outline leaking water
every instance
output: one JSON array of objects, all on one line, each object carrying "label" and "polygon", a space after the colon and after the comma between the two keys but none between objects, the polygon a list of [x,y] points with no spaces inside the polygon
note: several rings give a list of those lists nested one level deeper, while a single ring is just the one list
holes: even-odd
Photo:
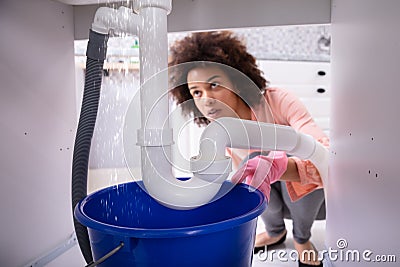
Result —
[{"label": "leaking water", "polygon": [[[109,51],[114,51],[114,53],[108,53],[104,65],[104,69],[97,118],[92,140],[92,144],[89,159],[88,188],[89,194],[99,189],[122,183],[140,179],[140,177],[133,177],[127,169],[124,157],[123,140],[123,128],[126,110],[133,97],[137,93],[139,86],[138,49],[138,38],[133,36],[111,33],[108,43]],[[82,42],[75,45],[75,52],[77,65],[80,69],[77,70],[77,79],[81,86],[77,86],[78,90],[77,95],[82,96],[82,92],[84,85],[84,63],[86,51],[87,41],[82,44]],[[102,199],[100,205],[102,206],[103,214],[109,219],[111,215],[116,222],[119,216],[115,215],[115,209],[120,209],[122,214],[132,209],[134,207],[115,207],[113,202],[110,203],[108,199]],[[122,188],[117,190],[118,195],[124,193]],[[135,122],[140,129],[140,121]],[[126,4],[130,6],[129,0]],[[81,107],[77,107],[79,111]]]}]

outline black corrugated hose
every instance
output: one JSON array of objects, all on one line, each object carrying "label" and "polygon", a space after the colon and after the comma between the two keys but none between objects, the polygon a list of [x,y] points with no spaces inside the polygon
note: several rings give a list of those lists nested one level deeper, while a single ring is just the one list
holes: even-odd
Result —
[{"label": "black corrugated hose", "polygon": [[[76,135],[74,147],[72,169],[72,211],[74,215],[74,209],[78,202],[87,196],[87,182],[88,166],[91,143],[92,139],[97,115],[99,102],[101,85],[103,72],[103,66],[106,55],[108,34],[101,34],[90,30],[86,56],[87,56],[85,80],[84,90],[81,111]],[[74,219],[74,226],[79,245],[82,253],[87,263],[91,263],[93,259],[87,228],[78,222],[73,215]]]}]

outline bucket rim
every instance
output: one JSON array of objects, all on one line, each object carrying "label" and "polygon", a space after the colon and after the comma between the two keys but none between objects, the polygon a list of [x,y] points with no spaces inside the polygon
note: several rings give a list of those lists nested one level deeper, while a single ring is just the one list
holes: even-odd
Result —
[{"label": "bucket rim", "polygon": [[139,182],[129,182],[104,188],[92,193],[83,199],[75,206],[74,213],[76,219],[83,225],[90,229],[92,229],[113,235],[119,235],[127,237],[144,238],[164,238],[196,236],[225,230],[230,228],[235,227],[250,221],[259,216],[265,209],[267,205],[267,200],[263,193],[244,183],[234,185],[254,192],[259,198],[257,205],[247,212],[238,216],[216,222],[199,225],[173,228],[152,228],[132,227],[120,226],[107,223],[92,218],[85,213],[84,208],[85,203],[89,201],[95,194],[100,194],[105,191],[113,190],[128,183],[141,183]]}]

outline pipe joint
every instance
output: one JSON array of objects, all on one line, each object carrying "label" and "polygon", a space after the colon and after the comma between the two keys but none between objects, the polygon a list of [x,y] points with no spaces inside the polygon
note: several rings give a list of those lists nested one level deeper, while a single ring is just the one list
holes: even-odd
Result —
[{"label": "pipe joint", "polygon": [[103,34],[90,30],[89,35],[89,39],[87,47],[86,56],[91,59],[98,61],[104,61],[106,58],[108,37],[108,34]]},{"label": "pipe joint", "polygon": [[297,134],[297,141],[296,145],[292,150],[288,151],[287,152],[296,156],[302,159],[308,159],[314,154],[316,147],[316,142],[312,136],[311,135],[303,134]]},{"label": "pipe joint", "polygon": [[172,1],[170,0],[136,0],[138,1],[134,1],[133,8],[135,12],[135,13],[139,14],[141,9],[146,8],[152,7],[159,8],[163,9],[167,11],[167,15],[171,12],[172,8]]},{"label": "pipe joint", "polygon": [[[229,157],[225,157],[225,159],[219,160],[212,160],[214,161],[200,159],[198,156],[195,156],[190,159],[190,171],[194,173],[195,176],[199,176],[199,178],[201,178],[200,176],[206,175],[208,177],[209,175],[213,176],[214,175],[229,174],[232,170],[232,159]],[[207,181],[214,182],[215,181],[215,177],[209,177],[211,178],[202,179]]]},{"label": "pipe joint", "polygon": [[166,129],[149,129],[145,128],[147,129],[138,129],[137,132],[137,145],[142,146],[167,146],[172,145],[174,144],[173,137],[173,130],[172,128]]},{"label": "pipe joint", "polygon": [[101,7],[97,10],[91,27],[93,31],[104,34],[108,34],[111,29],[122,32],[131,34],[137,36],[139,35],[140,18],[138,15],[133,13],[131,9],[121,6],[118,10],[111,8],[105,7]]}]

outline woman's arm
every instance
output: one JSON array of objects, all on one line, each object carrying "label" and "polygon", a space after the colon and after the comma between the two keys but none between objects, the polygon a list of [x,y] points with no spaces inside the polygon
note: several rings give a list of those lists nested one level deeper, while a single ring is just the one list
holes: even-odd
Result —
[{"label": "woman's arm", "polygon": [[[313,136],[315,140],[321,143],[326,147],[329,147],[329,140],[325,133],[322,130],[315,122],[305,106],[295,95],[286,91],[275,88],[269,92],[268,98],[270,98],[271,108],[276,115],[275,118],[277,123],[290,126],[297,131]],[[301,159],[296,157],[290,157],[288,163],[287,170],[281,178],[282,181],[286,182],[287,188],[292,201],[294,201],[323,186],[322,180],[316,167],[308,160]]]},{"label": "woman's arm", "polygon": [[294,159],[290,158],[288,158],[288,162],[286,171],[285,172],[281,177],[280,179],[281,181],[294,182],[300,182],[300,177],[298,172],[297,165]]}]

